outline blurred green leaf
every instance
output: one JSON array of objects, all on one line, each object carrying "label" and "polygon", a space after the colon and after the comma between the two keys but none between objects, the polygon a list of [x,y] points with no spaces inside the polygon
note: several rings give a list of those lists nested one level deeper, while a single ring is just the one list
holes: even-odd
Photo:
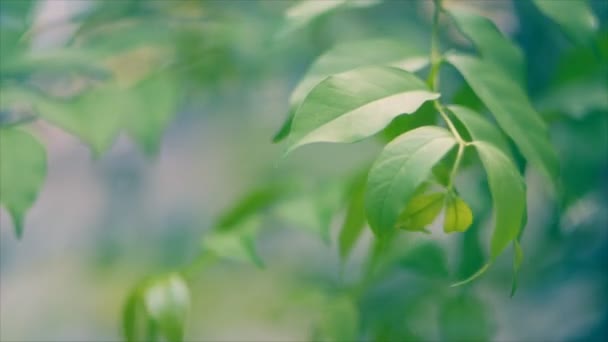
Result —
[{"label": "blurred green leaf", "polygon": [[457,117],[460,122],[464,125],[473,140],[478,141],[485,141],[490,143],[501,150],[505,155],[512,159],[511,149],[503,134],[496,126],[486,119],[480,114],[466,107],[455,105],[448,106],[449,111]]},{"label": "blurred green leaf", "polygon": [[559,174],[559,165],[556,152],[549,141],[546,125],[532,106],[526,94],[517,83],[503,76],[501,71],[491,64],[474,57],[453,54],[448,57],[448,61],[460,72],[471,87],[493,114],[501,128],[511,137],[521,152],[532,165],[542,172],[544,176],[552,182],[556,182]]},{"label": "blurred green leaf", "polygon": [[423,242],[407,248],[405,254],[399,257],[398,261],[400,266],[401,267],[427,277],[438,277],[442,278],[447,277],[449,273],[447,263],[445,252],[440,246],[433,242]]},{"label": "blurred green leaf", "polygon": [[346,143],[358,141],[374,134],[386,127],[397,116],[405,113],[409,114],[415,111],[426,101],[438,98],[438,94],[430,92],[424,83],[414,75],[400,69],[388,67],[371,67],[351,71],[330,77],[315,87],[301,105],[295,115],[290,135],[288,139],[288,153],[301,145],[317,142],[339,142]]},{"label": "blurred green leaf", "polygon": [[492,340],[495,330],[495,324],[491,314],[483,301],[475,297],[472,294],[466,293],[455,297],[445,299],[440,307],[439,320],[440,335],[442,340],[447,341],[478,342]]},{"label": "blurred green leaf", "polygon": [[320,321],[316,327],[315,334],[313,340],[317,341],[340,342],[357,340],[359,325],[359,315],[358,310],[350,297],[342,296],[337,298],[330,300],[322,312]]},{"label": "blurred green leaf", "polygon": [[210,252],[219,257],[240,262],[250,262],[259,267],[263,267],[264,265],[262,260],[257,253],[255,246],[255,240],[262,223],[259,214],[245,218],[229,230],[214,229],[202,239],[202,250]]},{"label": "blurred green leaf", "polygon": [[470,227],[473,222],[473,213],[467,204],[459,197],[453,194],[449,194],[447,197],[445,202],[446,208],[445,212],[444,229],[445,233],[460,232],[464,232]]},{"label": "blurred green leaf", "polygon": [[366,219],[364,201],[366,180],[367,172],[357,175],[351,184],[347,195],[348,197],[348,203],[344,220],[340,232],[338,240],[340,256],[343,262],[345,262],[362,233],[367,221]]},{"label": "blurred green leaf", "polygon": [[368,179],[366,199],[366,209],[368,220],[372,229],[377,236],[387,236],[394,230],[400,213],[415,191],[429,176],[433,167],[456,143],[450,132],[442,128],[426,126],[407,132],[394,140],[386,146],[372,167]]},{"label": "blurred green leaf", "polygon": [[144,339],[144,330],[142,327],[142,321],[145,321],[146,317],[145,309],[142,302],[140,290],[138,287],[130,294],[125,303],[123,308],[122,327],[122,331],[126,341],[129,342],[136,342]]},{"label": "blurred green leaf", "polygon": [[495,24],[490,19],[461,8],[450,8],[449,12],[456,23],[461,32],[472,41],[484,60],[490,63],[497,65],[504,73],[505,77],[511,77],[521,85],[525,85],[525,66],[523,52],[499,31]]},{"label": "blurred green leaf", "polygon": [[183,341],[185,321],[190,307],[190,293],[186,282],[177,274],[172,274],[153,281],[143,290],[143,298],[145,307],[148,315],[155,323],[158,329],[159,334],[165,338],[170,342],[179,342]]},{"label": "blurred green leaf", "polygon": [[6,209],[12,218],[16,236],[21,237],[23,230],[25,213],[34,203],[39,193],[46,176],[47,168],[46,152],[43,146],[30,134],[22,130],[13,128],[0,128],[0,202]]},{"label": "blurred green leaf", "polygon": [[524,256],[523,251],[518,240],[514,240],[513,249],[514,256],[513,265],[513,276],[511,294],[512,298],[517,290],[518,284],[518,276],[519,270],[523,262]]},{"label": "blurred green leaf", "polygon": [[599,26],[599,22],[588,5],[586,0],[570,0],[566,1],[546,0],[532,0],[543,14],[547,16],[557,23],[571,39],[578,43],[587,44],[592,41]]},{"label": "blurred green leaf", "polygon": [[445,193],[432,193],[428,194],[423,194],[413,197],[400,215],[397,222],[397,228],[398,228],[410,231],[426,231],[426,227],[432,223],[442,210],[445,197]]}]

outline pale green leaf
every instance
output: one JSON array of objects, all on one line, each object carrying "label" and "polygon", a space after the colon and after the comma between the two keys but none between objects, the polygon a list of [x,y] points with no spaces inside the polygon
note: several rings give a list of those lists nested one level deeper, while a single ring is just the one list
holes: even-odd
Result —
[{"label": "pale green leaf", "polygon": [[446,233],[459,232],[464,232],[470,227],[473,222],[473,213],[467,204],[460,197],[453,195],[447,195],[446,204],[444,226],[444,230]]},{"label": "pale green leaf", "polygon": [[151,282],[144,290],[143,295],[144,304],[148,315],[154,322],[160,335],[170,342],[179,342],[183,341],[185,321],[190,307],[190,293],[186,282],[177,274],[173,274]]},{"label": "pale green leaf", "polygon": [[397,228],[398,228],[410,231],[426,231],[425,228],[433,222],[442,210],[445,194],[443,193],[432,193],[428,194],[422,194],[414,197],[410,200],[402,213],[401,213],[397,222]]},{"label": "pale green leaf", "polygon": [[202,245],[203,251],[208,251],[219,257],[234,261],[245,262],[251,262],[259,267],[263,267],[263,262],[257,253],[255,246],[255,239],[260,228],[261,224],[261,218],[256,215],[243,220],[228,230],[215,229],[203,238]]},{"label": "pale green leaf", "polygon": [[359,141],[376,133],[383,129],[396,117],[405,113],[414,113],[424,102],[438,98],[439,94],[430,92],[425,83],[409,72],[400,69],[389,67],[371,67],[354,70],[330,77],[316,86],[306,98],[295,114],[291,133],[288,139],[288,152],[302,145],[317,142],[336,142],[347,143]]},{"label": "pale green leaf", "polygon": [[432,168],[454,146],[456,142],[451,133],[442,128],[425,126],[405,133],[394,140],[386,146],[372,167],[368,179],[366,199],[366,211],[369,223],[375,234],[379,236],[387,236],[394,230],[400,213],[418,187],[430,176]]},{"label": "pale green leaf", "polygon": [[448,61],[459,70],[471,87],[492,113],[501,127],[513,140],[526,159],[552,182],[558,180],[559,168],[557,155],[549,140],[546,125],[532,106],[525,92],[516,82],[503,76],[494,65],[474,57],[461,55],[448,55]]},{"label": "pale green leaf", "polygon": [[43,146],[30,134],[22,130],[13,128],[0,128],[0,204],[5,207],[12,218],[16,236],[21,237],[23,229],[25,212],[34,204],[46,176],[47,168],[46,152]]},{"label": "pale green leaf", "polygon": [[525,68],[524,57],[522,51],[512,42],[500,32],[496,26],[490,19],[461,8],[450,8],[449,11],[457,26],[462,33],[471,40],[485,61],[496,64],[503,71],[505,76],[512,77],[520,84],[524,84]]},{"label": "pale green leaf", "polygon": [[290,107],[288,118],[274,138],[273,142],[277,142],[288,136],[295,112],[306,96],[316,85],[329,76],[366,66],[377,66],[382,65],[398,67],[411,72],[415,72],[428,65],[428,53],[422,48],[406,41],[379,38],[338,44],[323,54],[315,60],[300,82],[293,91],[289,101]]},{"label": "pale green leaf", "polygon": [[593,13],[586,0],[532,0],[540,10],[544,14],[560,25],[566,34],[573,40],[579,43],[587,44],[592,41],[596,32],[599,27],[599,22]]},{"label": "pale green leaf", "polygon": [[492,260],[496,258],[508,245],[516,239],[522,227],[526,208],[526,193],[525,184],[521,176],[511,160],[507,157],[497,148],[485,142],[474,142],[476,148],[486,172],[494,206],[494,213],[495,229],[491,237],[490,255]]},{"label": "pale green leaf", "polygon": [[455,115],[458,119],[465,127],[474,141],[485,141],[490,143],[500,149],[503,153],[511,158],[512,154],[508,143],[503,134],[496,126],[486,119],[480,114],[466,107],[456,105],[452,105],[447,107],[451,113]]},{"label": "pale green leaf", "polygon": [[366,224],[365,207],[364,202],[366,177],[358,176],[351,186],[348,205],[338,240],[340,256],[343,262],[345,261],[359,238]]}]

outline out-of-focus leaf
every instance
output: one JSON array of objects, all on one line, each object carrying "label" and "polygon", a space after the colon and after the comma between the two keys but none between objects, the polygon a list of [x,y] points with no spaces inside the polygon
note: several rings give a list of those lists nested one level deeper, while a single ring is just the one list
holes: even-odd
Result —
[{"label": "out-of-focus leaf", "polygon": [[459,232],[464,232],[470,227],[473,221],[473,213],[467,204],[458,196],[452,194],[447,196],[444,225],[444,230],[446,233]]},{"label": "out-of-focus leaf", "polygon": [[461,8],[451,8],[449,12],[456,23],[461,32],[472,41],[479,52],[487,62],[496,64],[503,72],[506,77],[511,77],[521,85],[525,84],[525,66],[523,52],[499,31],[495,24],[489,19]]},{"label": "out-of-focus leaf", "polygon": [[183,341],[185,321],[190,307],[190,293],[187,285],[180,275],[176,274],[172,274],[151,282],[143,291],[143,298],[146,311],[149,316],[154,322],[158,329],[159,334],[165,338],[168,342],[179,342]]},{"label": "out-of-focus leaf", "polygon": [[459,341],[466,342],[487,341],[492,340],[495,332],[495,324],[491,314],[488,309],[481,300],[467,293],[452,298],[448,298],[441,304],[439,316],[439,326],[441,339],[445,341]]},{"label": "out-of-focus leaf", "polygon": [[426,227],[432,223],[440,213],[444,203],[445,195],[444,193],[432,193],[428,194],[423,194],[413,197],[400,215],[397,224],[398,228],[410,231],[426,231]]},{"label": "out-of-focus leaf", "polygon": [[279,32],[279,37],[285,37],[294,32],[305,27],[318,18],[329,14],[339,9],[368,7],[376,4],[380,2],[379,0],[360,0],[356,1],[348,0],[333,0],[327,1],[303,0],[288,9],[285,15],[286,19],[284,26]]},{"label": "out-of-focus leaf", "polygon": [[122,331],[126,341],[129,342],[136,342],[144,339],[144,330],[141,326],[142,321],[145,320],[145,309],[141,300],[141,294],[139,293],[139,289],[135,289],[128,297],[123,308],[122,327]]},{"label": "out-of-focus leaf", "polygon": [[585,0],[570,0],[566,1],[546,0],[532,0],[540,10],[544,14],[560,25],[564,32],[573,40],[578,43],[587,44],[592,41],[599,26],[599,22]]},{"label": "out-of-focus leaf", "polygon": [[219,218],[217,224],[217,228],[220,230],[229,230],[237,226],[238,224],[252,216],[276,203],[280,198],[289,192],[290,186],[286,184],[274,184],[257,189],[247,194],[232,207],[223,213]]},{"label": "out-of-focus leaf", "polygon": [[454,114],[465,127],[474,141],[485,141],[491,143],[512,159],[511,150],[508,143],[503,134],[496,126],[491,123],[480,114],[475,112],[472,110],[462,106],[453,105],[448,107],[449,111]]},{"label": "out-of-focus leaf", "polygon": [[424,242],[408,248],[405,254],[398,259],[399,265],[403,268],[417,273],[423,276],[444,278],[448,276],[448,271],[447,262],[444,250],[434,242]]},{"label": "out-of-focus leaf", "polygon": [[537,105],[541,112],[556,112],[566,114],[576,119],[580,119],[594,111],[608,111],[608,73],[599,73],[596,75],[560,85],[551,89],[542,97],[538,100]]},{"label": "out-of-focus leaf", "polygon": [[210,252],[219,257],[240,262],[250,262],[259,267],[263,267],[264,265],[262,260],[257,253],[255,246],[255,241],[258,232],[261,227],[261,218],[258,216],[251,216],[241,221],[235,226],[228,230],[215,229],[203,238],[202,245],[202,250]]},{"label": "out-of-focus leaf", "polygon": [[366,199],[366,210],[369,223],[375,234],[380,237],[389,235],[395,228],[399,215],[416,190],[429,176],[433,167],[455,144],[455,140],[451,133],[442,128],[426,126],[410,131],[397,138],[386,146],[372,167],[368,179]]},{"label": "out-of-focus leaf", "polygon": [[16,236],[21,237],[23,230],[25,213],[34,203],[45,179],[47,170],[45,149],[32,135],[22,130],[13,128],[0,128],[0,202],[6,209],[12,218]]},{"label": "out-of-focus leaf", "polygon": [[318,341],[338,342],[349,341],[357,341],[359,325],[359,314],[357,308],[350,298],[343,296],[331,300],[324,309],[319,322],[315,330],[315,335],[313,340]]},{"label": "out-of-focus leaf", "polygon": [[275,143],[288,136],[291,127],[292,121],[297,109],[310,91],[323,80],[329,76],[341,73],[358,68],[369,66],[378,66],[383,65],[397,67],[412,72],[418,71],[428,64],[428,53],[422,48],[406,41],[386,39],[372,39],[338,44],[323,54],[315,61],[292,93],[290,100],[290,109],[287,119],[273,139]]},{"label": "out-of-focus leaf", "polygon": [[474,57],[453,54],[448,56],[448,61],[459,70],[471,87],[493,114],[502,129],[511,137],[526,159],[552,182],[557,182],[559,171],[559,165],[556,153],[550,142],[545,124],[532,106],[526,94],[516,82],[508,78],[502,76],[502,72],[498,70],[494,65]]},{"label": "out-of-focus leaf", "polygon": [[365,207],[364,202],[366,178],[367,174],[366,172],[365,174],[357,177],[351,185],[348,195],[349,199],[343,224],[341,228],[338,241],[340,256],[343,262],[347,259],[349,255],[360,236],[366,224]]},{"label": "out-of-focus leaf", "polygon": [[429,91],[425,83],[409,72],[400,69],[389,67],[372,67],[354,70],[330,77],[315,87],[306,98],[296,113],[293,121],[292,130],[288,139],[288,153],[296,148],[303,145],[316,142],[337,142],[346,143],[359,141],[378,132],[387,126],[397,115],[413,113],[425,102],[439,97],[439,94]]}]

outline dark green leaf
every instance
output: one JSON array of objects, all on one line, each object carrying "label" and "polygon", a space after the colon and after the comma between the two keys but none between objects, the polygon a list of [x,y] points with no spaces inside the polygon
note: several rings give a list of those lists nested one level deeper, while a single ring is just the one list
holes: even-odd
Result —
[{"label": "dark green leaf", "polygon": [[479,342],[492,340],[495,330],[495,325],[490,312],[481,300],[469,294],[461,294],[463,295],[447,299],[441,304],[439,316],[440,331],[441,339],[445,341]]},{"label": "dark green leaf", "polygon": [[560,25],[566,34],[573,40],[579,43],[587,44],[592,41],[599,26],[599,22],[585,0],[570,0],[566,1],[554,0],[533,0],[537,7],[547,16]]},{"label": "dark green leaf", "polygon": [[12,128],[0,128],[0,202],[6,209],[11,216],[17,237],[21,237],[23,229],[25,213],[35,202],[46,176],[47,168],[46,152],[43,146],[31,135],[23,130]]},{"label": "dark green leaf", "polygon": [[439,95],[429,91],[424,82],[406,71],[390,67],[372,67],[354,70],[330,77],[316,86],[306,98],[296,113],[288,141],[288,152],[302,145],[317,142],[339,142],[346,143],[358,141],[377,133],[384,128],[397,116],[406,113],[413,113],[426,101],[436,99]]},{"label": "dark green leaf", "polygon": [[429,176],[434,165],[454,146],[456,142],[451,133],[442,128],[425,126],[405,133],[388,144],[384,149],[372,167],[368,179],[366,199],[366,211],[369,223],[375,234],[379,236],[387,236],[394,230],[400,213],[416,190]]},{"label": "dark green leaf", "polygon": [[550,142],[545,124],[531,105],[527,96],[518,84],[511,79],[503,77],[501,72],[493,65],[474,57],[459,55],[450,55],[447,60],[458,69],[472,88],[492,113],[501,127],[513,140],[527,160],[553,182],[558,179],[559,169],[557,155]]}]

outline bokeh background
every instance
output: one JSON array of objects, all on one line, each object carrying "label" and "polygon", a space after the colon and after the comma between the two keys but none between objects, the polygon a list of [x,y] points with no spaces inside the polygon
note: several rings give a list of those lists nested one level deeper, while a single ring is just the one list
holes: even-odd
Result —
[{"label": "bokeh background", "polygon": [[[105,47],[104,58],[133,50],[139,51],[115,63],[114,74],[128,80],[167,63],[180,101],[162,134],[158,151],[145,150],[122,132],[99,157],[81,140],[54,125],[38,120],[28,124],[48,149],[48,175],[39,198],[27,216],[24,236],[19,242],[14,236],[11,221],[3,210],[0,221],[0,341],[119,341],[122,304],[135,283],[143,277],[179,268],[194,260],[217,217],[250,190],[275,179],[298,179],[306,196],[319,187],[331,187],[369,163],[382,146],[375,139],[352,145],[312,145],[282,160],[283,146],[270,141],[287,115],[289,95],[314,58],[336,43],[366,38],[392,37],[428,52],[432,1],[391,1],[339,11],[300,26],[286,24],[284,12],[295,2],[274,0],[160,1],[0,0],[0,31],[25,26],[27,51],[35,55],[69,46]],[[364,340],[374,340],[371,327],[386,326],[387,340],[449,340],[445,326],[482,331],[483,339],[502,341],[599,341],[608,336],[608,107],[605,60],[589,62],[589,47],[575,45],[528,1],[471,1],[457,1],[490,17],[523,47],[527,60],[529,94],[546,119],[562,162],[564,198],[557,200],[534,170],[527,171],[529,220],[523,242],[525,254],[518,293],[510,299],[511,256],[509,251],[485,276],[464,290],[448,288],[433,276],[445,267],[454,281],[475,257],[476,236],[487,239],[491,219],[480,217],[471,234],[445,236],[438,228],[430,235],[407,233],[404,239],[422,250],[403,249],[358,302]],[[266,267],[225,260],[201,268],[190,284],[193,302],[185,339],[192,341],[300,341],[310,339],[326,313],[326,300],[342,295],[341,289],[359,278],[371,237],[368,231],[342,271],[335,242],[344,208],[334,211],[329,244],[320,237],[306,210],[296,205],[272,210],[264,216],[265,231],[255,240]],[[480,171],[474,168],[463,173],[458,182],[474,209],[489,205]],[[82,76],[39,72],[40,84],[62,93],[82,86]],[[602,1],[590,2],[599,20],[598,42],[606,44],[608,5]],[[444,46],[470,49],[465,40],[449,27],[443,29]],[[463,82],[449,68],[442,77],[446,90],[455,94]],[[98,102],[100,116],[116,110],[117,103],[110,99]],[[149,46],[159,47],[168,55],[150,53]],[[0,49],[7,50],[10,42],[4,39]],[[594,101],[580,95],[595,93]],[[565,83],[569,91],[559,93]]]}]

